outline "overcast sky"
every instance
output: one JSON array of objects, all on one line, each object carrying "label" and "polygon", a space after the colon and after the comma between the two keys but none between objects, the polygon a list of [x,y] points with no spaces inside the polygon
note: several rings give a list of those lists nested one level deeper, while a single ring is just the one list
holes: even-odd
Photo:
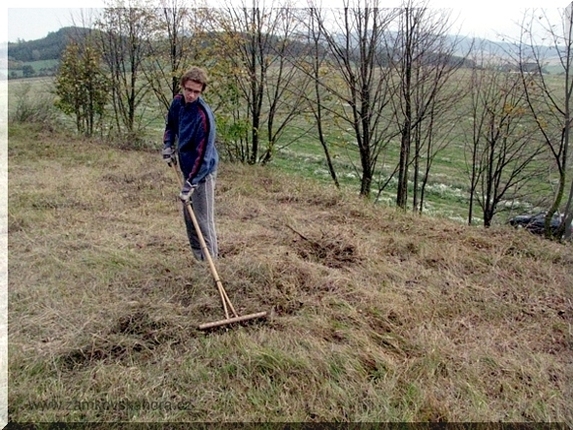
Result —
[{"label": "overcast sky", "polygon": [[[567,5],[567,1],[549,0],[480,0],[474,1],[470,4],[463,0],[429,0],[430,7],[451,8],[453,17],[457,18],[454,27],[463,35],[496,39],[499,34],[516,35],[518,27],[515,22],[522,18],[524,9],[533,7],[551,9],[563,8]],[[104,6],[104,0],[58,0],[51,2],[52,8],[37,8],[39,1],[23,0],[7,0],[8,8],[2,9],[3,15],[0,19],[8,25],[1,25],[5,30],[4,34],[0,36],[0,41],[35,40],[45,37],[49,32],[53,32],[63,27],[89,21],[90,8],[100,8]],[[399,0],[382,0],[383,6],[392,6],[399,5]],[[342,4],[342,0],[328,0],[325,4],[331,5]],[[307,3],[304,0],[300,0],[301,6]]]}]

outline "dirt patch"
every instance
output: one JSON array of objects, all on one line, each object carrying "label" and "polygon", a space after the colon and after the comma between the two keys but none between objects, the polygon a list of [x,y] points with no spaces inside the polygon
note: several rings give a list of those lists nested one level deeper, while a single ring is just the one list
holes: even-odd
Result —
[{"label": "dirt patch", "polygon": [[91,341],[87,344],[69,351],[60,356],[60,362],[63,370],[72,370],[93,365],[102,361],[108,362],[129,360],[132,356],[147,352],[151,352],[160,345],[166,343],[175,344],[180,342],[178,332],[174,326],[165,320],[156,320],[144,311],[136,311],[122,316],[104,333],[93,335]]},{"label": "dirt patch", "polygon": [[321,232],[320,237],[313,237],[309,235],[303,234],[289,226],[289,227],[297,236],[293,241],[294,248],[298,256],[304,260],[315,262],[330,268],[341,268],[355,264],[361,260],[358,254],[356,245],[349,240],[350,239],[340,232]]}]

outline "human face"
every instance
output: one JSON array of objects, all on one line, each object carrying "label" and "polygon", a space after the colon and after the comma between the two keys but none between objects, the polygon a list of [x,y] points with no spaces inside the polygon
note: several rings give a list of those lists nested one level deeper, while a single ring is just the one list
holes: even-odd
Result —
[{"label": "human face", "polygon": [[202,92],[202,84],[197,82],[191,81],[187,81],[184,85],[183,89],[185,101],[188,103],[194,102],[198,99]]}]

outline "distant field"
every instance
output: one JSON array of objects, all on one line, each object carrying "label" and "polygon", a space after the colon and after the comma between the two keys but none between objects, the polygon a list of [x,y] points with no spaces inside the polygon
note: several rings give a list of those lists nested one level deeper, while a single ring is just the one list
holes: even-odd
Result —
[{"label": "distant field", "polygon": [[[44,75],[47,74],[43,72],[43,69],[52,70],[59,64],[59,60],[40,60],[42,61],[23,62],[20,66],[31,66],[34,70],[37,75]],[[19,78],[23,77],[23,70],[19,69],[10,68],[8,71],[10,79],[15,77]]]},{"label": "distant field", "polygon": [[12,80],[8,80],[8,100],[9,112],[13,111],[15,102],[22,97],[30,97],[34,94],[51,95],[54,90],[54,79],[51,77],[36,77],[31,78]]}]

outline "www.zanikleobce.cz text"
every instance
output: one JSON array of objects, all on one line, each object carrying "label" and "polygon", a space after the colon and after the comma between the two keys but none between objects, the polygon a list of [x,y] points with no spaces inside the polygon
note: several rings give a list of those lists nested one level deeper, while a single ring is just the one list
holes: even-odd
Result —
[{"label": "www.zanikleobce.cz text", "polygon": [[148,401],[144,400],[140,401],[124,400],[115,401],[101,400],[92,400],[88,401],[76,400],[39,400],[37,401],[30,401],[28,405],[29,409],[40,410],[69,410],[67,411],[78,410],[84,411],[93,410],[161,410],[165,411],[174,410],[188,410],[192,409],[190,401]]}]

